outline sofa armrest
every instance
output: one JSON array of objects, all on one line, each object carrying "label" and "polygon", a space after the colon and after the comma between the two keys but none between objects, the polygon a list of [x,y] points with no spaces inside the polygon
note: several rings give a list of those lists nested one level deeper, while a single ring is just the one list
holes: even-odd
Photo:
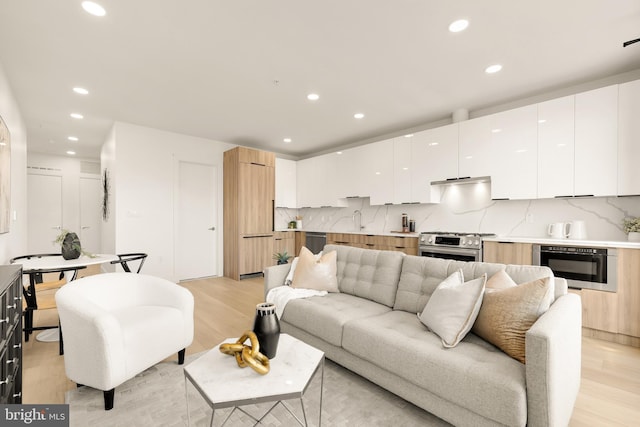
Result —
[{"label": "sofa armrest", "polygon": [[544,426],[568,426],[579,390],[581,375],[581,338],[582,313],[580,296],[573,294],[567,294],[558,298],[551,306],[548,311],[541,316],[526,334],[526,379],[528,410],[528,427]]},{"label": "sofa armrest", "polygon": [[291,268],[291,264],[282,264],[279,265],[268,267],[264,270],[264,295],[265,299],[268,292],[273,288],[284,285],[285,280]]}]

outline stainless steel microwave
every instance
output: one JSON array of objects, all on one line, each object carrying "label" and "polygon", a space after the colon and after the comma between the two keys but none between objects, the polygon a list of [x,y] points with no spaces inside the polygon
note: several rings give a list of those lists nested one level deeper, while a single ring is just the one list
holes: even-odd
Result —
[{"label": "stainless steel microwave", "polygon": [[617,249],[609,248],[581,247],[548,245],[533,245],[533,265],[547,266],[553,271],[554,276],[566,279],[570,288],[585,289],[592,289],[611,292],[617,292]]}]

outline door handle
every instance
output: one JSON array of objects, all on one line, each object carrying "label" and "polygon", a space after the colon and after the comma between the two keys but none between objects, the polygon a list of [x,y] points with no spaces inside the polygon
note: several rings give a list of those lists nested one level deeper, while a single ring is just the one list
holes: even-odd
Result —
[{"label": "door handle", "polygon": [[207,229],[210,231],[215,231],[215,227],[211,227]]}]

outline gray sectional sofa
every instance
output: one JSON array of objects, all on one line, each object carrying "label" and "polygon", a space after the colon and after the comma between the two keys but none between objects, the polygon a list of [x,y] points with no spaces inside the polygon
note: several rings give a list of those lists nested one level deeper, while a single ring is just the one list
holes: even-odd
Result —
[{"label": "gray sectional sofa", "polygon": [[[555,278],[554,302],[526,333],[526,364],[522,363],[470,332],[455,348],[444,348],[440,339],[420,322],[416,314],[421,312],[438,284],[459,268],[467,280],[504,269],[517,284],[552,275],[546,267],[522,266],[454,261],[405,255],[398,252],[370,250],[344,246],[326,245],[324,252],[337,250],[337,273],[340,292],[289,301],[280,320],[282,332],[292,335],[324,351],[328,358],[433,414],[457,426],[568,426],[580,383],[581,355],[581,304],[578,296],[567,293],[566,280]],[[272,287],[283,286],[290,264],[269,267],[265,272],[265,295]]]}]

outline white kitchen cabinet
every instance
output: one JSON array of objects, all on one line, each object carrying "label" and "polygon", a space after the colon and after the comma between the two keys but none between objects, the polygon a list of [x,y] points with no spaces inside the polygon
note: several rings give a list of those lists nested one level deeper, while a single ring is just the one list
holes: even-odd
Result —
[{"label": "white kitchen cabinet", "polygon": [[297,208],[297,196],[296,192],[297,188],[297,162],[292,160],[277,158],[275,160],[275,207]]},{"label": "white kitchen cabinet", "polygon": [[640,169],[639,165],[640,155],[640,80],[630,82],[619,85],[618,138],[618,195],[640,195]]},{"label": "white kitchen cabinet", "polygon": [[574,196],[574,153],[575,95],[549,100],[538,105],[538,198],[548,198],[568,196]]},{"label": "white kitchen cabinet", "polygon": [[485,116],[464,121],[459,123],[458,177],[472,177],[491,176],[492,154],[491,150],[492,134],[492,127],[491,116]]},{"label": "white kitchen cabinet", "polygon": [[412,166],[412,144],[413,136],[409,137],[402,136],[394,139],[393,142],[394,147],[393,160],[394,194],[393,204],[411,203],[414,202],[413,193],[414,182],[412,178],[413,169]]},{"label": "white kitchen cabinet", "polygon": [[393,170],[394,140],[390,139],[366,145],[361,161],[364,171],[364,195],[370,196],[370,205],[377,205],[392,204],[394,200],[394,181]]},{"label": "white kitchen cabinet", "polygon": [[298,161],[297,170],[298,183],[297,186],[297,204],[299,208],[310,207],[338,206],[336,182],[335,167],[331,162],[336,160],[332,154],[328,154]]},{"label": "white kitchen cabinet", "polygon": [[336,158],[335,169],[339,184],[337,190],[337,195],[339,198],[360,197],[366,197],[364,178],[365,173],[364,164],[367,160],[365,146],[361,146],[340,151],[341,154],[335,153]]},{"label": "white kitchen cabinet", "polygon": [[618,160],[617,139],[618,113],[618,84],[575,95],[575,169],[574,196],[581,196],[590,195],[595,196],[611,196],[617,194],[617,164]]},{"label": "white kitchen cabinet", "polygon": [[415,133],[411,140],[411,175],[412,187],[411,202],[428,203],[435,203],[439,202],[440,189],[430,185],[431,181],[438,181],[458,177],[458,149],[459,127],[457,123]]},{"label": "white kitchen cabinet", "polygon": [[490,116],[491,124],[491,174],[491,199],[533,199],[537,197],[537,108],[535,104],[498,113]]}]

